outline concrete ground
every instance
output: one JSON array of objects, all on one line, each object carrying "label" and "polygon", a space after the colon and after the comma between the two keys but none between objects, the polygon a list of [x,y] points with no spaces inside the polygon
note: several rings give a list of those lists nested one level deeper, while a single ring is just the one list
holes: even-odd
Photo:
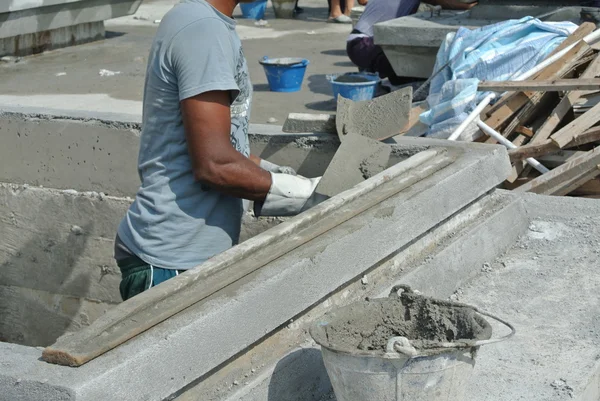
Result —
[{"label": "concrete ground", "polygon": [[[0,62],[0,106],[25,106],[86,111],[130,113],[141,114],[144,78],[148,52],[160,19],[178,0],[146,0],[135,15],[106,21],[107,40],[52,51],[34,56],[24,58],[17,62]],[[238,19],[238,33],[242,39],[255,91],[252,113],[252,123],[265,123],[273,118],[281,125],[289,112],[307,112],[334,111],[335,107],[330,86],[326,79],[326,74],[357,71],[345,54],[345,40],[351,29],[350,25],[331,24],[326,22],[328,13],[326,0],[301,0],[300,5],[305,8],[305,13],[295,20],[274,19],[272,7],[268,7],[266,18],[268,25],[263,27],[256,25],[254,20]],[[301,91],[296,93],[275,93],[269,91],[265,74],[257,60],[266,55],[273,57],[301,57],[309,59],[310,63]],[[100,76],[101,69],[120,72],[113,76]],[[242,17],[239,8],[235,12],[235,17]]]}]

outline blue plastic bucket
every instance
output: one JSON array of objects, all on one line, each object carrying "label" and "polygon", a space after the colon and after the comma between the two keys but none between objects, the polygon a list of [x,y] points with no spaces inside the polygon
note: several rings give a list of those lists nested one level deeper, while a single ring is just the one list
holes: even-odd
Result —
[{"label": "blue plastic bucket", "polygon": [[358,72],[360,73],[349,73],[337,75],[328,75],[327,78],[332,86],[334,98],[337,99],[338,95],[354,101],[372,100],[375,95],[377,86],[380,80],[377,74]]},{"label": "blue plastic bucket", "polygon": [[250,3],[240,3],[240,6],[243,18],[259,20],[264,18],[267,2],[267,0],[261,0]]},{"label": "blue plastic bucket", "polygon": [[300,58],[275,58],[271,59],[266,56],[258,62],[263,66],[269,85],[271,91],[278,92],[295,92],[300,90],[309,60]]}]

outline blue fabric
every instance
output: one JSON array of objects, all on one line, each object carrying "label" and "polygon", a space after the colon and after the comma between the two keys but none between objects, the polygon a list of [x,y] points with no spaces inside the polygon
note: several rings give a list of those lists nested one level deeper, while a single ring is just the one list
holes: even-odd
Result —
[{"label": "blue fabric", "polygon": [[138,166],[141,184],[135,199],[118,229],[118,234],[127,249],[146,263],[163,268],[189,269],[238,243],[243,211],[242,200],[206,187],[195,181],[181,116],[180,101],[208,91],[228,91],[231,95],[231,144],[242,154],[249,156],[248,129],[252,88],[240,40],[235,30],[235,21],[219,12],[204,0],[184,0],[168,12],[162,20],[151,48],[146,75],[143,104],[143,119]]},{"label": "blue fabric", "polygon": [[519,20],[510,20],[472,30],[460,27],[457,32],[448,34],[438,52],[434,72],[448,64],[443,71],[432,79],[428,98],[429,110],[420,115],[420,121],[429,126],[427,136],[447,138],[487,93],[477,92],[477,86],[480,80],[492,80],[499,81],[513,79],[534,67],[542,61],[570,34],[578,27],[572,23],[545,23],[531,17],[526,17]]}]

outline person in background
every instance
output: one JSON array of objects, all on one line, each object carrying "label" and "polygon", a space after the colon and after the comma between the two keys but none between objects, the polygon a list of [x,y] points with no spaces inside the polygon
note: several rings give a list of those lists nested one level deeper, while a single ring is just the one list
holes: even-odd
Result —
[{"label": "person in background", "polygon": [[[351,61],[362,70],[378,74],[382,78],[388,78],[392,85],[401,85],[413,79],[398,77],[395,73],[389,61],[380,46],[374,44],[373,35],[373,26],[378,23],[416,13],[420,4],[420,0],[369,0],[364,12],[354,27],[347,40],[347,54]],[[476,2],[470,3],[464,3],[458,0],[425,0],[422,2],[433,5],[438,5],[445,9],[468,10],[477,4]]]}]

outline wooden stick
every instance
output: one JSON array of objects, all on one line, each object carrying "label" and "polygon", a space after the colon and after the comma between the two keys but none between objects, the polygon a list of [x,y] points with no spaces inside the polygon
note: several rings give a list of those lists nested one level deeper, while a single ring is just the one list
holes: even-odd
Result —
[{"label": "wooden stick", "polygon": [[556,92],[561,91],[572,91],[595,90],[600,90],[600,79],[592,78],[585,79],[565,79],[545,80],[539,81],[535,80],[521,81],[483,81],[479,83],[478,88],[481,91],[494,91],[498,92],[513,91],[519,92],[524,91]]},{"label": "wooden stick", "polygon": [[[531,157],[535,158],[561,149],[550,139],[546,139],[545,141],[539,143],[535,143],[522,146],[516,149],[512,149],[508,151],[511,162],[515,162],[521,160]],[[593,127],[578,135],[575,135],[569,143],[562,148],[571,148],[577,146],[600,141],[600,127]]]},{"label": "wooden stick", "polygon": [[600,172],[598,168],[600,164],[600,146],[585,153],[584,155],[571,160],[549,172],[544,174],[516,189],[519,192],[531,192],[539,194],[552,195],[563,195],[574,190],[577,186],[582,184],[597,176]]}]

